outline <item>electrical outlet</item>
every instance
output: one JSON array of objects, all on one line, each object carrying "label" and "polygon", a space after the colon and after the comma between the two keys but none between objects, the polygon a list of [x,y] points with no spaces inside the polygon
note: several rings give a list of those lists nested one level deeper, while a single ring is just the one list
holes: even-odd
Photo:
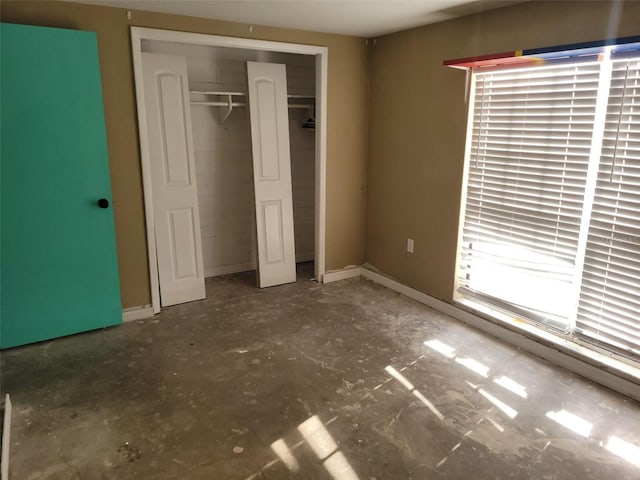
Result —
[{"label": "electrical outlet", "polygon": [[407,240],[407,252],[409,253],[413,253],[414,251],[414,240],[409,238]]}]

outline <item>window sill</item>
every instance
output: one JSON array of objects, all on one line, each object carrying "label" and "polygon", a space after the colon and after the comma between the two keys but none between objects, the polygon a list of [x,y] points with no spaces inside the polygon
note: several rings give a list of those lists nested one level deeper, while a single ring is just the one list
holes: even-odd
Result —
[{"label": "window sill", "polygon": [[477,315],[486,321],[502,324],[507,328],[567,354],[574,356],[599,368],[605,369],[627,380],[640,385],[640,368],[632,364],[632,360],[624,358],[612,353],[601,352],[597,347],[583,344],[578,341],[565,338],[559,334],[537,326],[523,319],[506,314],[501,311],[468,299],[460,298],[453,303],[468,312]]},{"label": "window sill", "polygon": [[599,352],[532,325],[523,320],[510,318],[502,313],[489,308],[482,309],[475,303],[461,301],[457,299],[455,304],[445,302],[402,284],[391,278],[372,270],[373,267],[366,265],[362,268],[362,276],[437,310],[482,331],[584,377],[636,400],[640,401],[640,367]]}]

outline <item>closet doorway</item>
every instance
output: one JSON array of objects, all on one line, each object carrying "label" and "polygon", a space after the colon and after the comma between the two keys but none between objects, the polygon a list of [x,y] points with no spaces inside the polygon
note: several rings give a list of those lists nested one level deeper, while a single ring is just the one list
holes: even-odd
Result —
[{"label": "closet doorway", "polygon": [[[164,219],[154,208],[153,159],[157,157],[150,149],[148,123],[155,121],[145,100],[144,64],[146,55],[165,55],[183,59],[187,63],[190,113],[188,123],[197,190],[196,210],[199,214],[200,224],[194,229],[200,249],[199,274],[204,286],[204,277],[256,269],[256,235],[249,116],[247,89],[247,62],[273,63],[287,65],[288,101],[296,254],[296,262],[314,260],[315,278],[321,282],[325,266],[325,223],[327,48],[322,47],[132,27],[132,45],[137,98],[152,303],[155,314],[167,303],[161,296],[161,281],[159,266],[164,259],[159,256],[162,249],[156,230]],[[156,201],[160,194],[156,185]]]}]

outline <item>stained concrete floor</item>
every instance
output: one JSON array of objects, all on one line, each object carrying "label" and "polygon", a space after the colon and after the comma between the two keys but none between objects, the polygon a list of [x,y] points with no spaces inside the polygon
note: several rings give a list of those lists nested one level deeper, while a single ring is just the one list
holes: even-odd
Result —
[{"label": "stained concrete floor", "polygon": [[328,479],[339,480],[428,479],[640,479],[640,405],[537,358],[517,350],[411,300],[361,278],[322,285],[309,281],[312,267],[303,264],[296,284],[258,290],[253,272],[207,280],[208,300],[168,308],[152,319],[6,351],[2,355],[2,388],[11,394],[14,407],[11,456],[12,479]]}]

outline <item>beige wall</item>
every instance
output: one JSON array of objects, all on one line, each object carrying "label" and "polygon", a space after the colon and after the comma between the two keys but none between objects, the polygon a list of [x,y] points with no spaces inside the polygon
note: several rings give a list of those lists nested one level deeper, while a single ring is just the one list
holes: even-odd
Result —
[{"label": "beige wall", "polygon": [[96,31],[98,36],[113,194],[123,308],[149,304],[150,299],[143,200],[129,30],[129,26],[137,26],[326,46],[329,50],[328,103],[326,269],[338,269],[350,264],[360,264],[364,261],[365,182],[368,97],[366,88],[367,78],[367,52],[364,40],[354,37],[254,26],[253,33],[249,33],[249,25],[140,11],[134,11],[130,21],[124,9],[59,2],[23,1],[2,1],[1,20],[7,22]]},{"label": "beige wall", "polygon": [[[467,112],[464,100],[465,72],[441,66],[443,60],[486,54],[640,34],[640,2],[626,2],[619,22],[613,21],[614,28],[609,30],[611,4],[607,2],[559,2],[530,2],[402,32],[377,39],[371,53],[370,78],[370,119],[366,243],[366,261],[402,283],[444,300],[451,301],[453,286]],[[415,238],[415,254],[406,253],[406,238]]]},{"label": "beige wall", "polygon": [[[60,2],[2,1],[1,21],[96,31],[98,33],[114,203],[123,308],[150,303],[142,188],[129,33],[129,25],[326,46],[329,50],[327,202],[327,269],[337,269],[366,261],[402,283],[450,302],[452,294],[467,111],[463,98],[465,73],[442,66],[442,60],[506,51],[640,34],[640,2],[626,2],[617,28],[609,30],[610,2],[530,2],[381,37],[368,50],[361,38],[256,26],[251,34],[245,24],[135,11],[129,21],[123,9]],[[406,254],[406,238],[415,238],[415,254]]]}]

